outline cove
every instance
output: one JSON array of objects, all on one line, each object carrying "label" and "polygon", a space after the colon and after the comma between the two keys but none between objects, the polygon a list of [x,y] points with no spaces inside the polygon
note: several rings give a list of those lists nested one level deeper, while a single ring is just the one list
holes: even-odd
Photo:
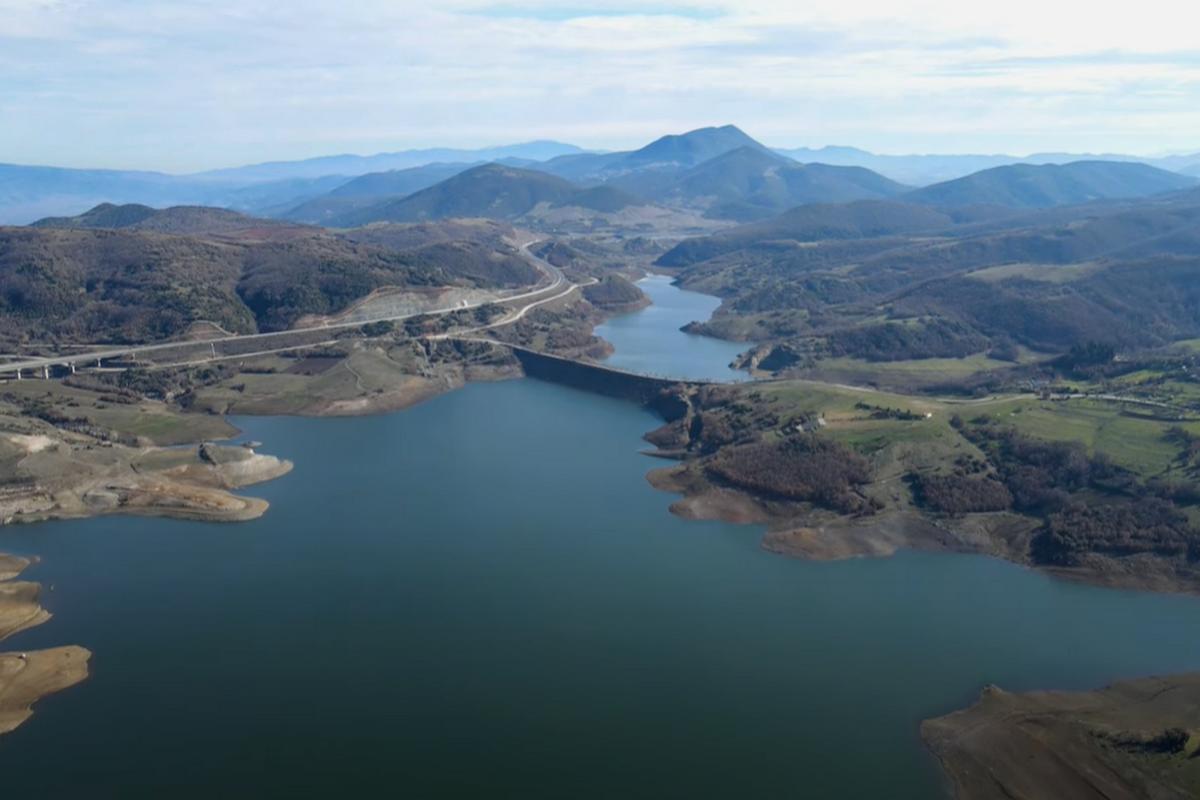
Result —
[{"label": "cove", "polygon": [[[396,415],[355,419],[236,418],[234,422],[267,451],[297,463],[291,475],[250,490],[273,503],[266,517],[234,527],[119,517],[4,529],[0,550],[45,558],[27,577],[44,583],[52,622],[6,641],[8,650],[77,643],[94,651],[90,680],[40,703],[31,722],[0,742],[0,785],[9,796],[90,794],[128,798],[303,797],[825,798],[931,800],[942,795],[941,775],[917,737],[919,721],[970,704],[986,682],[1011,690],[1092,688],[1116,679],[1200,669],[1200,609],[1196,598],[1118,592],[1065,583],[986,557],[907,552],[888,559],[813,563],[773,556],[758,548],[761,528],[676,520],[667,511],[672,498],[648,487],[641,435],[659,424],[654,415],[632,405],[530,380],[472,385]],[[646,327],[645,337],[683,335]]]}]

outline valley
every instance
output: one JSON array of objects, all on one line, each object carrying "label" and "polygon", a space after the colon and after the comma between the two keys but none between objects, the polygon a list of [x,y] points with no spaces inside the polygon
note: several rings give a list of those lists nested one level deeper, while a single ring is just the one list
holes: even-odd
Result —
[{"label": "valley", "polygon": [[[1002,559],[1033,582],[1047,576],[1090,592],[1200,595],[1200,304],[1197,300],[1199,188],[1192,177],[1145,164],[1107,161],[1002,165],[918,189],[853,165],[799,164],[728,126],[665,137],[637,151],[412,167],[362,175],[267,219],[220,208],[107,204],[0,232],[0,524],[33,523],[124,515],[189,522],[259,521],[296,472],[329,467],[257,452],[288,452],[287,440],[220,444],[260,425],[237,417],[311,417],[329,423],[397,411],[436,415],[456,402],[503,429],[484,398],[505,396],[500,382],[527,377],[633,403],[656,414],[638,430],[665,462],[646,476],[677,518],[704,525],[748,524],[762,551],[831,569],[943,555]],[[1008,695],[990,688],[978,708],[946,717],[952,697],[922,706],[923,734],[965,800],[1017,786],[1030,724],[1045,717],[1070,762],[1043,785],[1091,798],[1071,781],[1096,762],[1113,772],[1109,797],[1155,798],[1139,775],[1162,761],[1178,772],[1160,791],[1190,792],[1195,708],[1173,716],[1144,698],[1141,684],[1106,695]],[[21,724],[35,699],[83,679],[86,655],[73,651],[19,660],[49,670],[50,678],[0,677],[0,720]],[[571,413],[569,392],[549,402],[562,427],[545,441],[535,424],[519,433],[551,462],[581,445],[604,451],[603,433]],[[451,414],[439,430],[463,475],[429,490],[445,508],[471,493],[469,443],[494,435]],[[556,490],[604,500],[594,465],[582,450]],[[1179,751],[1152,753],[1154,737],[1183,727]],[[1162,663],[1174,671],[1194,666],[1188,654],[1164,645]],[[1096,709],[1083,735],[1063,708]],[[11,613],[33,620],[29,584],[13,584],[24,604]],[[1097,682],[1141,674],[1096,667]],[[1001,776],[985,786],[968,777],[982,768]],[[560,525],[582,524],[574,511],[563,511]],[[422,482],[411,464],[401,482]]]}]

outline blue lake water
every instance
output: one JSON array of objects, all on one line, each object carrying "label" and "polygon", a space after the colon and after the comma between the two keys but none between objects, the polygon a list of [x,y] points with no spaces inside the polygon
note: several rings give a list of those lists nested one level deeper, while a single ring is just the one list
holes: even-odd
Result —
[{"label": "blue lake water", "polygon": [[[942,792],[941,776],[917,737],[919,721],[971,703],[986,682],[1014,690],[1094,687],[1116,679],[1200,669],[1200,600],[1112,591],[1054,581],[1007,563],[983,557],[908,553],[885,559],[813,564],[762,552],[758,527],[681,521],[667,513],[672,497],[650,489],[641,436],[659,421],[636,406],[529,380],[470,386],[399,414],[359,419],[236,418],[246,435],[297,464],[293,474],[249,491],[273,504],[259,521],[229,526],[114,517],[0,530],[0,550],[45,557],[27,576],[55,587],[43,596],[55,619],[6,643],[16,649],[79,643],[95,652],[89,681],[41,703],[29,724],[0,741],[0,771],[6,796],[157,798],[398,796],[420,798],[816,798],[932,800]],[[674,319],[625,343],[678,336]]]},{"label": "blue lake water", "polygon": [[672,285],[672,278],[651,274],[636,284],[654,301],[648,308],[614,318],[596,329],[596,334],[614,344],[615,352],[606,360],[606,364],[622,369],[665,377],[694,380],[743,381],[748,379],[747,373],[733,369],[728,365],[750,346],[703,336],[682,333],[680,329],[692,321],[707,321],[722,301],[715,297],[682,290]]}]

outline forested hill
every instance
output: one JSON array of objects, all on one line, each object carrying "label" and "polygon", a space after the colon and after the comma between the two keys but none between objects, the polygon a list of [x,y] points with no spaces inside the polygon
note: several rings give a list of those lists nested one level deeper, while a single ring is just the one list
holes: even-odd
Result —
[{"label": "forested hill", "polygon": [[960,207],[976,205],[991,205],[1018,208],[1041,208],[1082,203],[1097,200],[1139,198],[1192,188],[1198,184],[1195,178],[1137,163],[1102,161],[1080,161],[1062,165],[1041,165],[1019,164],[988,169],[965,177],[916,190],[902,198],[908,202],[939,207]]},{"label": "forested hill", "polygon": [[1094,340],[1122,348],[1154,347],[1200,335],[1200,190],[1165,197],[1000,216],[989,221],[955,218],[958,213],[889,202],[801,208],[768,222],[685,242],[659,259],[659,265],[683,269],[680,279],[685,287],[722,296],[725,302],[712,322],[699,328],[714,335],[787,341],[808,351],[815,344],[832,352],[881,360],[965,356],[1011,340],[1041,352],[1061,352]]},{"label": "forested hill", "polygon": [[165,339],[183,334],[193,321],[209,320],[238,333],[286,329],[302,315],[336,313],[380,286],[522,286],[537,282],[540,274],[495,234],[503,230],[484,226],[472,237],[457,239],[452,231],[443,237],[435,226],[414,231],[374,231],[364,232],[361,242],[320,232],[262,241],[174,235],[128,229],[84,228],[0,228],[0,340],[141,342]]},{"label": "forested hill", "polygon": [[256,218],[222,208],[195,206],[178,206],[160,210],[137,204],[115,205],[106,203],[97,206],[79,216],[45,218],[31,224],[36,228],[107,229],[191,235],[212,236],[225,234],[276,235],[284,231],[301,232],[305,227],[294,223],[270,219]]},{"label": "forested hill", "polygon": [[[657,263],[665,267],[679,267],[711,259],[746,248],[778,243],[806,244],[832,240],[854,240],[941,232],[953,227],[963,218],[942,211],[898,202],[880,201],[860,201],[846,204],[811,204],[798,207],[769,220],[742,226],[715,235],[685,240],[662,256]],[[972,221],[976,219],[973,215],[964,219]]]},{"label": "forested hill", "polygon": [[355,227],[379,221],[410,222],[448,218],[481,217],[502,220],[517,219],[544,203],[552,207],[574,206],[610,211],[633,205],[644,205],[645,201],[624,192],[608,187],[585,189],[545,172],[488,164],[458,174],[442,182],[406,197],[359,208],[324,222],[331,227]]},{"label": "forested hill", "polygon": [[610,179],[606,185],[616,186],[658,202],[700,209],[710,218],[746,221],[765,219],[791,208],[808,203],[831,203],[890,198],[906,193],[910,189],[863,168],[817,164],[801,165],[759,147],[746,146],[718,156],[687,170],[650,169],[633,172]]}]

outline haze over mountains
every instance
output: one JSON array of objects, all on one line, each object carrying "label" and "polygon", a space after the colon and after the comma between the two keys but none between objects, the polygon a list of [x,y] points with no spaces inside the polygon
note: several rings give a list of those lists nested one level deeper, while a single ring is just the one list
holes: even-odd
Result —
[{"label": "haze over mountains", "polygon": [[[744,222],[766,219],[799,205],[893,199],[933,206],[1038,207],[1152,195],[1191,187],[1200,173],[1200,155],[1157,160],[1189,174],[1108,156],[1081,162],[1063,154],[1069,166],[1013,164],[1008,156],[948,156],[880,157],[851,148],[775,151],[731,125],[663,137],[636,151],[592,154],[566,144],[542,142],[476,151],[424,150],[367,157],[343,156],[265,164],[179,177],[157,173],[0,166],[0,223],[28,223],[42,217],[72,215],[102,203],[217,206],[261,216],[333,227],[351,227],[375,221],[411,221],[456,216],[480,216],[513,221],[537,209],[576,207],[604,214],[651,204],[717,220]],[[956,174],[949,180],[912,191],[934,173]],[[982,163],[988,168],[978,172],[968,169]],[[907,174],[909,183],[894,179]]]},{"label": "haze over mountains", "polygon": [[1169,171],[1184,171],[1194,175],[1199,175],[1200,155],[1178,155],[1155,158],[1115,154],[1036,153],[1023,157],[1000,154],[948,154],[880,155],[852,147],[827,146],[820,148],[798,148],[776,150],[781,154],[803,163],[819,162],[833,165],[858,166],[870,169],[899,182],[915,186],[924,186],[951,180],[982,170],[1021,163],[1037,165],[1064,164],[1076,161],[1110,161],[1144,163]]}]

